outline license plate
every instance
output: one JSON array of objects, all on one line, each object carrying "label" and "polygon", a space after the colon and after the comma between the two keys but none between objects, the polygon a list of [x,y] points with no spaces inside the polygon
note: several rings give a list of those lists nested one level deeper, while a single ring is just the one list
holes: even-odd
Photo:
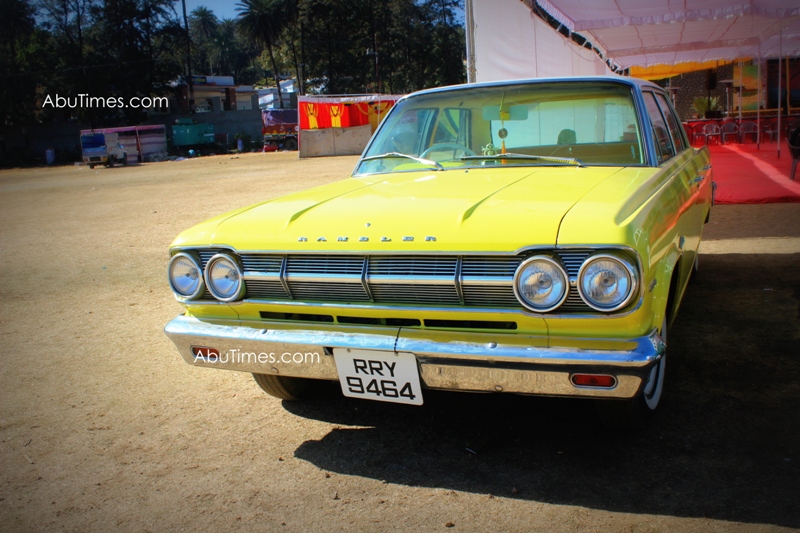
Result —
[{"label": "license plate", "polygon": [[417,405],[422,405],[423,401],[416,358],[413,354],[351,349],[334,349],[334,357],[343,394],[348,397]]}]

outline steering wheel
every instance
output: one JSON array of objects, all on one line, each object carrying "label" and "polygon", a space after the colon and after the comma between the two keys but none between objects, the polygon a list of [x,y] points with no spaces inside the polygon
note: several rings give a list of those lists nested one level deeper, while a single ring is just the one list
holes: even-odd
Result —
[{"label": "steering wheel", "polygon": [[438,151],[442,151],[450,149],[454,150],[453,151],[453,157],[455,158],[456,151],[460,150],[464,152],[464,154],[472,156],[477,155],[477,153],[462,144],[450,142],[440,143],[434,144],[423,152],[420,156],[422,158],[426,158],[431,152]]}]

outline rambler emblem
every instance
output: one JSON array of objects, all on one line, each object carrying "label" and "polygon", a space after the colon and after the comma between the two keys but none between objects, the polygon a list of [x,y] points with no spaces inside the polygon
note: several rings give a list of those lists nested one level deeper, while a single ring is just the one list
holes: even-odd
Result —
[{"label": "rambler emblem", "polygon": [[[344,243],[349,242],[349,236],[338,236],[335,241]],[[402,236],[402,242],[415,242],[415,236]],[[392,242],[392,238],[387,236],[382,236],[379,241],[384,243]],[[427,236],[423,239],[427,242],[436,242],[438,239],[434,236]],[[362,236],[358,238],[358,242],[369,242],[370,238],[366,236]],[[308,238],[304,236],[300,236],[297,240],[299,242],[309,242]],[[327,242],[327,238],[325,236],[321,236],[316,239],[317,242]]]}]

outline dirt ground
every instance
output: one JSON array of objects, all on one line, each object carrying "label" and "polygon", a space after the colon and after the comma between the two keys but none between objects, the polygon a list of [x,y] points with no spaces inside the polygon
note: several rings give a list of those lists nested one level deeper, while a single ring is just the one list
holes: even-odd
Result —
[{"label": "dirt ground", "polygon": [[187,366],[161,330],[181,309],[166,283],[167,248],[179,231],[220,212],[347,176],[356,161],[351,157],[299,161],[293,153],[222,156],[113,169],[69,167],[0,171],[0,531],[375,531],[412,529],[418,531],[789,531],[800,526],[800,204],[716,207],[706,231],[699,273],[691,283],[681,313],[670,332],[668,375],[663,410],[653,425],[639,435],[613,435],[598,426],[589,402],[512,396],[428,393],[423,408],[329,398],[298,405],[265,396],[249,375]]}]

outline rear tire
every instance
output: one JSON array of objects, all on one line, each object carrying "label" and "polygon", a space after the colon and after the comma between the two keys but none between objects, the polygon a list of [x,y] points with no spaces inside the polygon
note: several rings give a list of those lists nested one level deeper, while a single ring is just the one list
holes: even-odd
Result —
[{"label": "rear tire", "polygon": [[320,380],[253,373],[253,377],[257,384],[268,394],[279,399],[291,401],[299,401],[312,398],[318,396],[324,388],[326,383]]},{"label": "rear tire", "polygon": [[[656,364],[652,368],[640,393],[635,397],[628,400],[598,400],[595,404],[597,414],[603,425],[612,429],[626,431],[639,430],[649,423],[661,402],[665,375],[666,353],[664,353]],[[667,318],[665,314],[660,334],[665,345],[667,341]]]},{"label": "rear tire", "polygon": [[284,145],[284,149],[287,150],[292,151],[296,151],[298,148],[298,144],[296,139],[294,138],[289,138],[285,140]]}]

